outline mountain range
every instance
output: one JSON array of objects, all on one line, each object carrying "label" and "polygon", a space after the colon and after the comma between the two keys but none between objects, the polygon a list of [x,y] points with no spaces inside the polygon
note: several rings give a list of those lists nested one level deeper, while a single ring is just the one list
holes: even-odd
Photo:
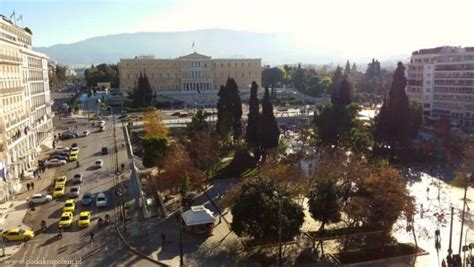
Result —
[{"label": "mountain range", "polygon": [[313,51],[306,49],[299,49],[290,36],[282,33],[258,33],[221,29],[207,29],[203,30],[176,32],[145,32],[116,34],[96,37],[69,44],[59,44],[46,47],[35,47],[34,50],[47,54],[52,59],[59,63],[75,67],[87,66],[93,64],[105,63],[114,64],[119,62],[120,58],[132,58],[138,55],[153,55],[158,58],[174,58],[188,54],[195,51],[215,58],[262,58],[262,64],[281,64],[308,63],[315,64],[342,63],[346,60],[338,57],[335,53],[324,51]]}]

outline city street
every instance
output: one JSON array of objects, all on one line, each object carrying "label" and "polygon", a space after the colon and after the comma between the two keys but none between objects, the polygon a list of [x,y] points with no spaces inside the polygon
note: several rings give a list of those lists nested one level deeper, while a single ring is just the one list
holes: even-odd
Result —
[{"label": "city street", "polygon": [[[105,131],[101,133],[92,128],[90,136],[65,140],[60,142],[60,146],[69,146],[76,141],[79,145],[79,157],[80,167],[76,169],[76,162],[70,162],[56,169],[55,177],[66,175],[68,179],[66,193],[68,193],[73,175],[77,173],[83,173],[83,181],[81,185],[80,194],[77,200],[73,223],[70,228],[65,229],[62,240],[57,238],[58,224],[65,201],[68,197],[64,196],[37,207],[34,211],[30,211],[30,219],[37,234],[35,238],[26,243],[24,247],[6,263],[14,263],[25,264],[29,261],[46,260],[64,260],[68,265],[75,262],[66,262],[78,260],[80,264],[107,265],[113,262],[125,262],[134,259],[120,241],[112,224],[100,230],[96,230],[97,221],[99,217],[104,218],[105,214],[109,214],[112,221],[116,219],[114,211],[115,204],[113,194],[113,176],[115,160],[113,151],[114,145],[113,130],[111,121],[107,121]],[[107,199],[107,208],[96,208],[95,202],[84,208],[79,202],[85,192],[90,192],[95,195],[100,192],[105,192]],[[91,225],[84,229],[80,229],[77,224],[80,211],[91,211]],[[103,168],[95,169],[94,162],[98,159],[102,159],[104,163]],[[45,233],[40,233],[40,221],[45,219],[47,226]],[[101,155],[100,151],[102,147],[109,147],[109,155]],[[90,231],[95,231],[94,242],[90,242]],[[78,127],[82,129],[91,124],[82,123],[79,119],[78,124],[83,125]],[[123,140],[122,131],[116,132]],[[73,123],[68,127],[76,127]],[[35,266],[30,264],[27,266]]]}]

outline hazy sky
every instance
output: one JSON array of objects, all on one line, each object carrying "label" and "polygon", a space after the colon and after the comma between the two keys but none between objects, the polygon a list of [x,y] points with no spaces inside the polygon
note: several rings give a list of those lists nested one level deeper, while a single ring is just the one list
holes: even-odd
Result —
[{"label": "hazy sky", "polygon": [[0,13],[9,16],[14,9],[17,16],[23,14],[23,25],[32,28],[34,46],[47,46],[60,43],[70,43],[96,36],[127,32],[152,31],[179,31],[210,28],[220,28],[258,32],[280,32],[292,34],[300,47],[323,51],[329,49],[337,52],[340,56],[355,57],[407,54],[416,49],[446,45],[474,46],[474,0],[275,0],[174,0],[170,1],[162,0],[0,0]]}]

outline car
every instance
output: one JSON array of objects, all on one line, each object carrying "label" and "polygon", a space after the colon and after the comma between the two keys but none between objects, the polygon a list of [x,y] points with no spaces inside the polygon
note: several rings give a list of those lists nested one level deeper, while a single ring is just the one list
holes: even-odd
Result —
[{"label": "car", "polygon": [[102,147],[101,152],[102,155],[104,155],[108,154],[108,148],[106,147]]},{"label": "car", "polygon": [[66,133],[62,133],[60,137],[62,139],[71,139],[76,137],[78,136],[74,134],[69,132],[64,132]]},{"label": "car", "polygon": [[105,125],[103,126],[99,126],[99,131],[101,132],[105,131]]},{"label": "car", "polygon": [[15,241],[22,240],[27,241],[33,239],[34,237],[35,236],[33,231],[28,229],[22,228],[12,228],[12,229],[2,232],[1,234],[3,238],[9,241]]},{"label": "car", "polygon": [[80,186],[76,185],[78,186],[71,186],[70,188],[69,197],[78,197],[80,194]]},{"label": "car", "polygon": [[79,148],[77,147],[72,147],[70,151],[71,155],[73,153],[79,153]]},{"label": "car", "polygon": [[78,226],[81,227],[88,227],[90,225],[91,215],[89,211],[84,211],[80,213],[78,222]]},{"label": "car", "polygon": [[83,130],[83,136],[87,136],[91,133],[90,132],[89,130],[85,130],[84,132]]},{"label": "car", "polygon": [[64,211],[66,212],[63,212],[60,218],[59,224],[59,228],[66,228],[71,226],[73,219],[73,213],[69,211]]},{"label": "car", "polygon": [[56,185],[53,190],[52,196],[55,198],[61,197],[64,196],[65,190],[65,186],[63,185]]},{"label": "car", "polygon": [[64,204],[63,212],[67,211],[72,212],[74,212],[75,208],[75,200],[73,199],[69,199],[65,201],[65,206]]},{"label": "car", "polygon": [[98,121],[97,125],[98,127],[102,126],[106,126],[105,125],[106,122],[103,120],[99,120],[101,121]]},{"label": "car", "polygon": [[38,204],[47,203],[51,201],[52,200],[52,196],[48,194],[44,193],[33,194],[30,198],[27,199],[29,204]]},{"label": "car", "polygon": [[55,148],[55,152],[69,152],[70,148],[68,147],[62,146],[58,146]]},{"label": "car", "polygon": [[86,206],[92,204],[93,200],[93,196],[92,193],[88,192],[85,192],[83,196],[81,202],[83,206]]},{"label": "car", "polygon": [[106,207],[107,205],[107,199],[104,193],[100,192],[102,193],[98,193],[96,197],[96,207]]},{"label": "car", "polygon": [[60,156],[67,156],[65,157],[69,156],[69,151],[55,151],[49,155],[51,156],[49,157]]},{"label": "car", "polygon": [[67,176],[60,176],[55,179],[55,184],[56,186],[61,185],[65,186],[67,182]]},{"label": "car", "polygon": [[69,156],[59,155],[52,155],[51,157],[50,155],[50,160],[54,159],[59,160],[68,160],[69,158]]},{"label": "car", "polygon": [[103,164],[103,160],[102,159],[98,159],[97,161],[96,159],[94,166],[97,168],[102,168]]},{"label": "car", "polygon": [[188,113],[186,112],[180,112],[178,116],[181,117],[187,117],[188,115]]},{"label": "car", "polygon": [[72,143],[71,148],[73,149],[74,148],[78,148],[78,144],[76,143]]},{"label": "car", "polygon": [[77,119],[70,119],[72,120],[69,120],[65,123],[77,123]]},{"label": "car", "polygon": [[78,159],[78,153],[71,153],[68,159],[70,161],[77,161]]},{"label": "car", "polygon": [[46,161],[45,160],[45,165],[48,167],[61,166],[66,164],[67,162],[66,160],[62,160],[54,158]]},{"label": "car", "polygon": [[79,173],[80,174],[74,174],[73,179],[72,177],[72,182],[73,184],[77,184],[82,183],[83,179],[83,175]]}]

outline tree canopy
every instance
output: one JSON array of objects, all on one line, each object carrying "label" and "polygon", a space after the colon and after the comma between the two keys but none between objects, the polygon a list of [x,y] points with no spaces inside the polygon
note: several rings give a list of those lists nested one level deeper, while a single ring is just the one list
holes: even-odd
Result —
[{"label": "tree canopy", "polygon": [[[233,217],[231,228],[238,236],[245,237],[249,237],[256,241],[265,242],[276,242],[278,239],[279,216],[281,216],[281,226],[282,240],[290,240],[299,233],[304,220],[303,208],[294,202],[286,192],[278,187],[272,180],[265,178],[257,178],[245,183],[242,187],[240,192],[235,199],[231,209]],[[278,208],[281,204],[281,209]]]},{"label": "tree canopy", "polygon": [[140,73],[140,75],[136,86],[133,90],[128,92],[129,98],[132,99],[133,105],[135,107],[148,107],[153,105],[154,97],[153,91],[149,82],[147,75],[144,73]]},{"label": "tree canopy", "polygon": [[119,82],[118,65],[114,64],[107,64],[103,63],[96,66],[92,65],[89,69],[88,67],[84,72],[84,76],[86,80],[88,86],[92,87],[97,86],[97,82],[111,82],[112,88],[119,88]]}]

